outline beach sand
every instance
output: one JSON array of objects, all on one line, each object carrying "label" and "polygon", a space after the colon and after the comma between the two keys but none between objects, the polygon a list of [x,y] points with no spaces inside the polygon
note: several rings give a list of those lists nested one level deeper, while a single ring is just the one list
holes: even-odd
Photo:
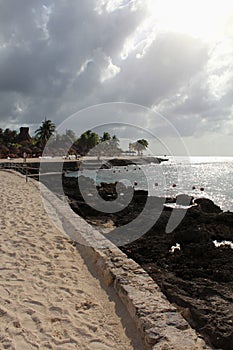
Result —
[{"label": "beach sand", "polygon": [[127,312],[111,288],[104,290],[94,272],[90,272],[75,246],[50,221],[43,207],[39,192],[30,180],[27,184],[24,178],[9,172],[1,171],[0,176],[1,185],[0,242],[1,253],[0,258],[0,339],[1,349],[27,350],[44,349],[69,350],[73,349],[86,350],[108,350],[113,349],[122,350],[135,349],[139,350],[143,349],[141,341]]}]

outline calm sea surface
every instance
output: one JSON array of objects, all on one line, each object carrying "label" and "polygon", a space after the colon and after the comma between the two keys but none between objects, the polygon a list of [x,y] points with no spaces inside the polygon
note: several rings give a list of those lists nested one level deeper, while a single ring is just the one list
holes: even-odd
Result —
[{"label": "calm sea surface", "polygon": [[174,196],[181,193],[191,194],[195,197],[205,197],[211,199],[224,210],[228,210],[233,211],[233,157],[190,157],[188,158],[180,157],[169,158],[169,161],[159,164],[141,165],[137,166],[133,165],[125,167],[117,167],[110,169],[96,171],[90,170],[85,170],[69,174],[69,176],[77,176],[84,175],[89,177],[95,179],[96,183],[104,182],[108,183],[118,181],[133,185],[137,189],[148,189],[150,195],[167,196]]}]

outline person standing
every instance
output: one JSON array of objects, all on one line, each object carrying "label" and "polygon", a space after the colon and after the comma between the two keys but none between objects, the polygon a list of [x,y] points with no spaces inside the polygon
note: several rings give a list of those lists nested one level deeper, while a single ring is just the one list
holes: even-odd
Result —
[{"label": "person standing", "polygon": [[25,152],[24,151],[23,156],[24,162],[26,162],[27,157],[27,153]]}]

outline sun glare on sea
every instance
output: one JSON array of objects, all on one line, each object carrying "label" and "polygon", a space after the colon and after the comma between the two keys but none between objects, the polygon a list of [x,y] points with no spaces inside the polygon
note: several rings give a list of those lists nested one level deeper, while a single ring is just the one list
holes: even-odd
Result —
[{"label": "sun glare on sea", "polygon": [[196,37],[202,38],[205,40],[215,40],[224,35],[225,25],[228,18],[233,11],[233,4],[232,0],[149,0],[148,2],[149,16],[152,16],[156,24],[158,29],[184,33]]}]

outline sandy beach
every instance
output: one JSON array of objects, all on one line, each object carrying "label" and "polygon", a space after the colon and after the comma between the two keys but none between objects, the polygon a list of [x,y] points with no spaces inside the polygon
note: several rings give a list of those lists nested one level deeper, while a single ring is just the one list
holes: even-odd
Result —
[{"label": "sandy beach", "polygon": [[54,227],[50,221],[43,207],[39,192],[30,180],[27,184],[24,178],[9,172],[0,171],[1,190],[1,222],[0,241],[1,245],[0,266],[1,271],[0,286],[0,337],[1,349],[24,350],[44,349],[69,350],[73,349],[86,350],[106,350],[115,349],[119,350],[144,349],[130,318],[124,307],[111,289],[106,291],[101,285],[94,272],[90,272],[76,248],[68,238]]}]

